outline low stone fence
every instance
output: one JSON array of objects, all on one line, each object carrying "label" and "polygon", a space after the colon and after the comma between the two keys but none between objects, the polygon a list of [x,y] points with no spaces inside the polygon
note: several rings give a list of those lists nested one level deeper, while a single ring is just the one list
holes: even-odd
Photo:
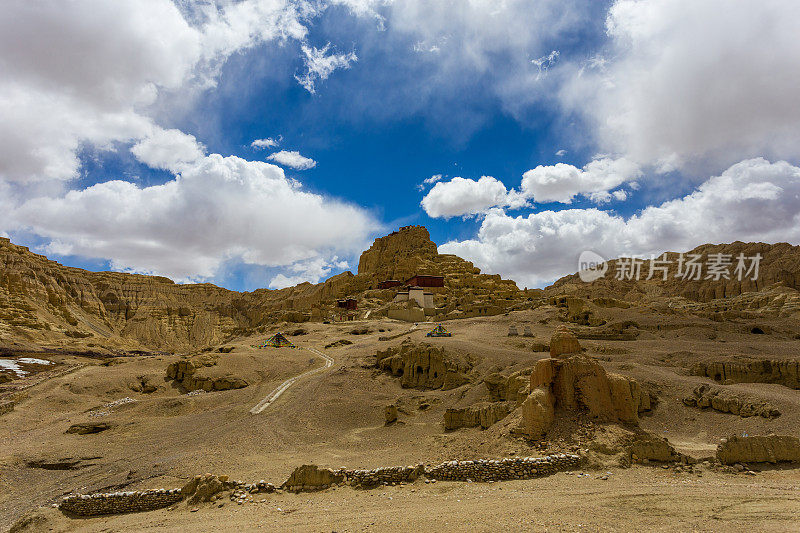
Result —
[{"label": "low stone fence", "polygon": [[373,487],[385,484],[391,484],[411,482],[415,481],[419,476],[424,474],[424,465],[421,464],[416,466],[407,466],[383,467],[370,470],[345,470],[341,471],[349,483],[353,486],[365,488]]},{"label": "low stone fence", "polygon": [[67,496],[61,500],[59,507],[62,511],[82,516],[91,516],[148,511],[164,508],[181,501],[183,497],[180,489],[154,489],[145,491],[136,491]]},{"label": "low stone fence", "polygon": [[496,460],[483,460],[451,461],[440,464],[426,471],[426,477],[444,481],[470,481],[483,482],[533,478],[552,474],[558,471],[574,469],[580,465],[582,457],[565,453],[543,457],[508,458]]},{"label": "low stone fence", "polygon": [[[580,455],[557,454],[544,457],[509,458],[494,460],[449,461],[428,469],[423,465],[384,467],[372,469],[341,469],[331,470],[310,465],[303,465],[295,470],[281,488],[293,492],[303,492],[321,490],[335,485],[348,484],[354,487],[365,488],[413,482],[421,476],[434,480],[484,482],[534,478],[548,475],[559,471],[579,468],[581,461]],[[156,489],[144,491],[104,493],[67,496],[60,501],[59,508],[64,512],[82,516],[94,516],[149,511],[167,507],[188,498],[191,504],[216,499],[216,494],[226,490],[232,490],[231,500],[243,501],[249,494],[260,492],[274,492],[276,487],[263,481],[250,485],[236,481],[228,481],[226,476],[217,477],[206,473],[205,477],[197,476],[182,489]]]}]

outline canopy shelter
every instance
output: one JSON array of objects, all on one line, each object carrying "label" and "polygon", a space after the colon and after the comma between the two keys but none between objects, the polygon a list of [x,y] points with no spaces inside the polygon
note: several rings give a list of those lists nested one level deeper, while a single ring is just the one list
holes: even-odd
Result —
[{"label": "canopy shelter", "polygon": [[270,338],[265,341],[262,344],[254,346],[257,348],[276,347],[288,347],[293,348],[297,347],[282,334],[283,333],[278,332]]},{"label": "canopy shelter", "polygon": [[451,337],[451,333],[446,330],[440,323],[435,328],[426,335],[428,337]]}]

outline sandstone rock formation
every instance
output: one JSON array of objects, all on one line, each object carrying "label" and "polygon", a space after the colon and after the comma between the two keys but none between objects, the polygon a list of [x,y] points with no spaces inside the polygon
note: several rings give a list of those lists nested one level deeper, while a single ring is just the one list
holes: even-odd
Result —
[{"label": "sandstone rock formation", "polygon": [[376,289],[379,282],[389,279],[405,280],[415,274],[432,274],[445,276],[445,288],[436,290],[437,318],[499,314],[520,301],[521,294],[514,282],[483,274],[469,262],[452,255],[439,255],[425,227],[408,227],[376,241],[361,257],[357,276],[346,271],[318,284],[304,283],[281,290],[260,289],[249,293],[239,293],[207,284],[176,284],[167,278],[111,272],[93,272],[63,266],[0,237],[0,340],[51,346],[69,345],[83,349],[99,343],[105,349],[124,351],[147,350],[175,351],[217,345],[234,335],[253,332],[265,324],[281,321],[300,322],[325,319],[336,313],[336,300],[346,296],[357,297],[360,312],[372,311],[376,317],[384,316],[395,291]]},{"label": "sandstone rock formation", "polygon": [[691,370],[693,375],[706,376],[720,382],[739,383],[777,383],[795,389],[800,389],[800,360],[750,360],[748,361],[724,361],[705,363],[696,363]]},{"label": "sandstone rock formation", "polygon": [[585,409],[593,417],[611,421],[620,421],[634,424],[638,422],[638,412],[650,410],[650,399],[648,394],[644,393],[636,380],[616,374],[608,374],[597,361],[582,355],[573,355],[564,359],[546,359],[538,361],[531,376],[531,390],[541,387],[548,389],[553,394],[556,406],[567,409]]},{"label": "sandstone rock formation", "polygon": [[187,359],[183,359],[169,364],[166,371],[167,379],[177,381],[185,391],[203,390],[207,392],[242,388],[248,386],[248,382],[239,377],[229,374],[217,375],[204,373],[202,369],[215,366],[217,362],[217,357],[208,355],[202,355]]},{"label": "sandstone rock formation", "polygon": [[406,388],[429,389],[451,389],[467,383],[469,379],[467,375],[472,367],[468,360],[442,348],[424,343],[416,344],[407,339],[399,346],[376,352],[376,367],[400,377],[402,386]]},{"label": "sandstone rock formation", "polygon": [[616,279],[618,260],[608,261],[609,268],[605,276],[590,283],[582,282],[576,273],[560,279],[544,291],[545,297],[562,297],[567,296],[602,301],[621,300],[631,303],[659,297],[675,298],[674,307],[683,307],[694,312],[725,313],[730,317],[739,316],[800,316],[800,247],[787,244],[744,243],[738,241],[728,244],[705,244],[687,252],[705,258],[712,254],[729,254],[735,262],[738,253],[750,258],[760,253],[759,275],[755,281],[746,276],[740,281],[737,276],[718,280],[708,279],[690,280],[677,277],[677,253],[670,252],[667,258],[671,260],[666,281],[659,273],[646,281],[647,264],[642,268],[644,275],[638,280]]},{"label": "sandstone rock formation", "polygon": [[191,480],[181,489],[181,493],[184,498],[189,498],[189,503],[193,504],[212,501],[214,496],[226,489],[227,480],[227,476],[216,476],[208,473],[203,476],[197,475]]},{"label": "sandstone rock formation", "polygon": [[444,415],[444,426],[445,430],[453,430],[466,427],[479,427],[486,429],[505,417],[509,412],[509,404],[505,402],[495,402],[474,405],[466,408],[455,408],[447,409]]},{"label": "sandstone rock formation", "polygon": [[673,462],[680,459],[680,455],[668,441],[666,438],[659,437],[647,432],[641,431],[634,435],[628,446],[629,457],[632,462],[639,463],[646,461],[667,462]]},{"label": "sandstone rock formation", "polygon": [[345,479],[344,473],[324,468],[320,468],[315,465],[302,465],[294,470],[282,487],[287,490],[293,492],[313,491],[326,489],[333,485],[343,483]]},{"label": "sandstone rock formation", "polygon": [[506,376],[500,373],[494,373],[490,374],[483,379],[488,391],[491,401],[495,402],[500,401],[522,402],[528,396],[530,379],[530,369],[516,372]]},{"label": "sandstone rock formation", "polygon": [[610,374],[595,360],[581,354],[564,354],[562,350],[576,350],[577,339],[559,326],[551,341],[551,351],[554,344],[560,357],[538,360],[530,376],[530,394],[522,406],[523,419],[517,431],[534,438],[539,438],[546,432],[553,420],[553,408],[586,411],[591,417],[607,421],[616,421],[638,425],[638,414],[651,408],[650,395],[642,390],[638,382],[625,376]]},{"label": "sandstone rock formation", "polygon": [[796,462],[800,461],[800,438],[793,436],[772,434],[764,436],[749,436],[745,437],[733,436],[722,440],[717,449],[717,459],[722,463],[728,465],[739,463],[761,463]]},{"label": "sandstone rock formation", "polygon": [[550,343],[550,351],[551,357],[558,357],[564,355],[581,353],[582,348],[577,338],[567,327],[562,325],[557,328],[555,333],[552,337]]},{"label": "sandstone rock formation", "polygon": [[713,388],[708,385],[704,384],[694,389],[693,395],[683,399],[684,405],[702,409],[711,408],[720,412],[738,415],[744,418],[754,416],[770,419],[780,416],[780,411],[772,405],[765,401],[739,394],[735,394],[719,388]]},{"label": "sandstone rock formation", "polygon": [[554,408],[554,403],[555,399],[550,391],[542,387],[533,390],[533,392],[526,398],[521,407],[522,413],[522,421],[515,431],[534,439],[539,439],[543,437],[554,422],[555,415]]}]

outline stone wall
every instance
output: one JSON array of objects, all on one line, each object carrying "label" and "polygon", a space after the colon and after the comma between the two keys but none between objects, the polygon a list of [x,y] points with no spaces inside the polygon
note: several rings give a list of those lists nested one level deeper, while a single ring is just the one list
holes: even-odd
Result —
[{"label": "stone wall", "polygon": [[407,483],[415,481],[418,477],[424,473],[424,466],[420,464],[416,466],[406,466],[384,467],[368,470],[342,470],[348,482],[353,486],[364,488],[368,488],[388,484]]},{"label": "stone wall", "polygon": [[93,494],[87,495],[71,495],[62,499],[58,507],[63,511],[81,516],[91,516],[148,511],[163,508],[179,502],[183,499],[181,489],[154,489],[152,490]]},{"label": "stone wall", "polygon": [[[521,457],[487,460],[449,461],[427,469],[422,465],[383,467],[372,469],[332,469],[320,468],[314,465],[303,465],[295,470],[281,488],[294,492],[303,492],[323,490],[334,485],[348,484],[359,489],[413,482],[421,476],[434,480],[449,481],[470,481],[483,482],[533,478],[549,475],[559,471],[579,468],[582,459],[579,455],[557,454],[543,457]],[[206,473],[206,477],[196,476],[182,489],[156,489],[141,491],[70,495],[61,500],[58,508],[64,512],[80,516],[94,516],[149,511],[167,507],[188,498],[192,504],[202,501],[212,501],[220,491],[233,490],[232,499],[237,499],[248,493],[263,492],[273,492],[277,489],[273,485],[263,481],[250,485],[237,481],[228,481],[227,476],[212,476]]]},{"label": "stone wall", "polygon": [[445,481],[470,481],[483,482],[533,478],[552,474],[558,471],[574,469],[580,466],[581,457],[577,455],[565,454],[558,454],[537,458],[529,457],[489,460],[448,461],[426,471],[426,477],[433,479]]}]

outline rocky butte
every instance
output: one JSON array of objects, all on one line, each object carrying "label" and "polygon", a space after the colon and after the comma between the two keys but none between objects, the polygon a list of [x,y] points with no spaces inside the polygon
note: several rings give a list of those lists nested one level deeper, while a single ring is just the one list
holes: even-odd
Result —
[{"label": "rocky butte", "polygon": [[[499,275],[484,275],[471,263],[453,255],[439,254],[426,229],[420,226],[408,226],[379,239],[361,255],[357,274],[344,272],[318,284],[304,283],[281,290],[262,289],[241,293],[224,289],[211,284],[177,284],[164,277],[112,272],[92,272],[62,265],[0,237],[0,340],[5,346],[21,349],[67,349],[79,351],[178,351],[216,345],[235,335],[256,333],[275,323],[349,318],[336,307],[337,299],[351,297],[357,300],[356,318],[386,316],[393,307],[399,315],[439,319],[498,314],[520,303],[524,295],[513,281],[501,279]],[[378,289],[380,282],[391,279],[406,280],[416,274],[436,275],[444,277],[444,287],[432,289],[434,307],[413,309],[417,302],[392,303],[399,289]]]}]

